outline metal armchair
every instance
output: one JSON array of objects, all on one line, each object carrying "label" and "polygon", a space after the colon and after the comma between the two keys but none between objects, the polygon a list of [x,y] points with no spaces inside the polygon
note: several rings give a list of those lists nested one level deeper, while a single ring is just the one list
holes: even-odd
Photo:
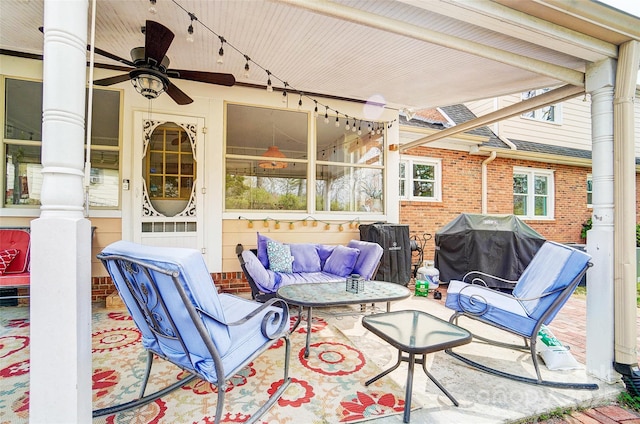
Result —
[{"label": "metal armchair", "polygon": [[466,274],[462,281],[451,280],[447,292],[446,306],[455,311],[449,321],[456,324],[461,317],[470,318],[524,338],[524,345],[504,343],[474,334],[474,338],[495,345],[508,348],[529,350],[536,373],[536,378],[508,373],[482,364],[451,350],[446,351],[451,355],[476,368],[492,374],[522,382],[558,388],[585,389],[594,390],[599,387],[595,384],[562,382],[545,380],[541,377],[536,349],[537,335],[543,325],[548,325],[572,294],[590,265],[590,256],[584,252],[565,245],[547,241],[542,246],[517,281],[513,285],[513,293],[507,293],[487,287],[486,280],[490,278],[500,278],[480,272],[471,272]]},{"label": "metal armchair", "polygon": [[[106,247],[98,257],[107,269],[142,335],[142,343],[147,352],[147,367],[139,397],[129,402],[95,411],[94,417],[110,414],[144,405],[182,386],[197,377],[218,386],[215,423],[219,423],[222,415],[227,382],[231,377],[280,339],[285,341],[284,379],[279,388],[260,409],[251,416],[251,422],[255,421],[279,399],[291,380],[288,375],[290,354],[289,331],[289,313],[287,304],[277,298],[263,304],[227,294],[218,294],[201,255],[197,250],[178,248],[150,247],[120,240]],[[155,393],[145,395],[145,390],[151,375],[154,354],[189,372],[189,376]]]}]

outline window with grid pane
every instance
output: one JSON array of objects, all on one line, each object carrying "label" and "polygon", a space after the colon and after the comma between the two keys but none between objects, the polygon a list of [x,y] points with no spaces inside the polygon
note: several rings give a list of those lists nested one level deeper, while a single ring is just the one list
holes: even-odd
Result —
[{"label": "window with grid pane", "polygon": [[545,170],[529,168],[514,168],[513,181],[513,213],[518,216],[531,219],[549,218],[553,218],[554,188],[553,172],[549,170]]}]

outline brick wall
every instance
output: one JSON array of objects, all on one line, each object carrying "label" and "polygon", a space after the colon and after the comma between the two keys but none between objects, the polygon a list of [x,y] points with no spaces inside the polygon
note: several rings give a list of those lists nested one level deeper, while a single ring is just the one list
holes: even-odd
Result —
[{"label": "brick wall", "polygon": [[[528,220],[525,222],[547,239],[565,243],[569,242],[584,243],[580,236],[582,225],[591,215],[592,211],[586,205],[586,179],[591,170],[587,168],[511,159],[506,159],[498,157],[487,165],[487,213],[492,214],[513,214],[513,166],[554,170],[555,192],[555,218],[551,220]],[[481,213],[482,163],[487,157],[471,155],[463,152],[420,147],[408,151],[410,155],[442,159],[442,202],[423,202],[401,201],[400,208],[400,223],[409,225],[411,235],[420,235],[429,233],[435,236],[435,232],[461,213]],[[433,238],[426,243],[425,259],[433,258],[435,244]]]},{"label": "brick wall", "polygon": [[[224,272],[222,273],[212,273],[211,275],[219,292],[236,294],[243,293],[250,293],[250,288],[242,272]],[[108,277],[92,277],[92,302],[105,302],[107,296],[116,291],[115,286],[111,278],[107,276]]]}]

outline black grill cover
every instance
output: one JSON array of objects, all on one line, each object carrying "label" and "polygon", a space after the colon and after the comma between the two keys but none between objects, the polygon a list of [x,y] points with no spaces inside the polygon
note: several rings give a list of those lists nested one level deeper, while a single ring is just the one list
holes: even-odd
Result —
[{"label": "black grill cover", "polygon": [[[514,215],[498,215],[462,214],[437,231],[435,237],[435,266],[440,272],[440,281],[447,283],[452,280],[460,280],[468,271],[480,271],[509,280],[517,280],[545,240],[541,235]],[[507,284],[496,281],[488,282],[492,288],[509,288]]]},{"label": "black grill cover", "polygon": [[374,279],[376,280],[396,283],[406,286],[411,278],[411,252],[408,225],[376,223],[374,224],[363,224],[359,226],[361,240],[372,242],[379,244],[384,249],[380,265]]}]

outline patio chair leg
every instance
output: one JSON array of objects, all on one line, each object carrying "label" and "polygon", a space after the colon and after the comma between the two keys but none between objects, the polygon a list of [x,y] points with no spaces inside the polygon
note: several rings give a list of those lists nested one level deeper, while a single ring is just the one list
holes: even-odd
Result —
[{"label": "patio chair leg", "polygon": [[154,393],[129,402],[92,411],[92,417],[94,418],[106,415],[109,415],[143,406],[156,400],[187,384],[198,377],[194,374],[189,374],[189,375],[167,387]]},{"label": "patio chair leg", "polygon": [[[535,379],[509,373],[495,369],[479,363],[457,353],[450,349],[445,349],[446,353],[463,362],[470,366],[490,374],[520,382],[554,388],[596,390],[599,388],[597,384],[560,382],[556,381],[542,380],[538,374],[538,379]],[[535,366],[537,365],[535,356],[533,360]],[[539,368],[535,370],[539,373]]]},{"label": "patio chair leg", "polygon": [[147,362],[145,373],[142,384],[140,392],[139,398],[143,398],[145,392],[153,362],[154,356],[154,355],[151,351],[147,351],[147,359],[146,364]]},{"label": "patio chair leg", "polygon": [[275,393],[273,393],[266,403],[262,405],[260,409],[253,414],[247,422],[249,424],[254,423],[267,411],[273,406],[287,389],[291,381],[290,377],[288,376],[289,370],[290,348],[290,341],[288,337],[285,337],[285,365],[283,382],[282,383]]}]

